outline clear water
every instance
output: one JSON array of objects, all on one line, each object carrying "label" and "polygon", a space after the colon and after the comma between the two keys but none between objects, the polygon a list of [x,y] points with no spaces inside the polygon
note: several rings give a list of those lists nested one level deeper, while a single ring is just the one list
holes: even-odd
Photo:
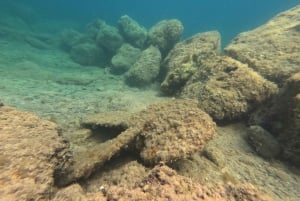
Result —
[{"label": "clear water", "polygon": [[239,33],[256,27],[262,24],[279,12],[286,10],[300,3],[299,0],[276,1],[270,0],[253,0],[249,1],[241,0],[228,0],[224,1],[220,0],[149,0],[91,0],[87,1],[73,0],[53,0],[49,1],[31,0],[2,0],[1,3],[5,7],[6,2],[22,3],[33,7],[37,13],[37,17],[52,19],[63,20],[67,19],[83,25],[96,18],[101,18],[113,26],[122,15],[127,14],[136,20],[145,27],[149,28],[159,21],[165,19],[176,18],[183,22],[185,28],[184,37],[188,37],[195,33],[212,30],[218,30],[222,33],[223,44],[227,44],[231,39]]}]

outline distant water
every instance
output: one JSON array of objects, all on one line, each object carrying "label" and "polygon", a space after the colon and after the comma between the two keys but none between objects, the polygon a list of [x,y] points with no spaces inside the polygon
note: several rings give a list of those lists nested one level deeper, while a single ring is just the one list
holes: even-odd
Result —
[{"label": "distant water", "polygon": [[300,3],[300,0],[209,0],[85,0],[53,0],[49,1],[41,0],[0,0],[3,2],[25,3],[34,7],[40,17],[56,19],[71,19],[79,23],[85,24],[96,18],[101,18],[111,24],[115,24],[121,15],[127,14],[144,26],[148,28],[162,19],[177,18],[183,22],[185,28],[184,37],[188,37],[195,33],[211,30],[218,30],[222,33],[223,44],[227,44],[231,39],[239,33],[256,27],[262,24],[276,14],[282,11],[290,8]]}]

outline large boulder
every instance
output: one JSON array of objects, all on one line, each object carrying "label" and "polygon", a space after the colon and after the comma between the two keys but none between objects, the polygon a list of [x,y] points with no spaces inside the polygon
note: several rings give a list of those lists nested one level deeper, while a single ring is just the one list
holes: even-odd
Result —
[{"label": "large boulder", "polygon": [[1,135],[0,142],[0,188],[1,200],[50,200],[54,186],[54,176],[59,169],[59,166],[66,162],[67,158],[67,150],[67,146],[58,131],[58,127],[54,123],[40,119],[39,117],[27,112],[20,112],[13,108],[5,106],[1,106],[0,109],[0,131]]},{"label": "large boulder", "polygon": [[165,94],[173,95],[180,91],[182,88],[193,74],[200,69],[204,59],[206,60],[209,57],[219,55],[221,52],[221,39],[220,34],[216,31],[208,32],[197,34],[181,42],[177,43],[164,60],[162,64],[162,68],[166,71],[166,76],[164,80],[161,85],[161,89]]},{"label": "large boulder", "polygon": [[265,77],[279,84],[281,84],[292,74],[299,71],[300,59],[299,55],[300,49],[300,6],[297,6],[287,11],[282,12],[265,24],[251,31],[239,34],[225,49],[226,54],[242,62],[247,64]]},{"label": "large boulder", "polygon": [[67,29],[63,31],[60,36],[60,43],[62,48],[67,51],[70,51],[72,47],[73,47],[81,43],[87,42],[86,41],[86,39],[83,34],[75,30],[71,29]]},{"label": "large boulder", "polygon": [[277,92],[277,86],[273,83],[265,79],[246,65],[241,63],[238,61],[226,56],[216,56],[204,61],[199,69],[189,80],[181,92],[180,97],[198,99],[200,108],[201,108],[209,114],[216,120],[230,120],[239,119],[244,116],[263,103],[273,97]]},{"label": "large boulder", "polygon": [[179,20],[175,19],[170,19],[172,20],[165,20],[161,21],[152,27],[149,31],[148,36],[149,40],[148,42],[153,45],[159,48],[163,56],[167,55],[167,54],[180,39],[181,36],[183,31],[183,26],[181,22]]},{"label": "large boulder", "polygon": [[129,44],[125,43],[118,49],[116,55],[113,56],[111,60],[111,64],[112,64],[111,68],[111,72],[115,74],[120,74],[124,73],[129,70],[132,65],[136,62],[141,53],[141,50],[132,46]]},{"label": "large boulder", "polygon": [[158,48],[153,46],[149,46],[146,50],[143,51],[138,59],[130,69],[127,73],[125,78],[128,85],[138,87],[142,87],[146,86],[150,84],[156,79],[159,74],[160,70],[161,56],[161,54]]},{"label": "large boulder", "polygon": [[136,21],[126,15],[124,15],[119,19],[118,24],[119,29],[122,35],[126,40],[129,43],[134,46],[138,48],[143,48],[147,39],[147,30],[136,22]]}]

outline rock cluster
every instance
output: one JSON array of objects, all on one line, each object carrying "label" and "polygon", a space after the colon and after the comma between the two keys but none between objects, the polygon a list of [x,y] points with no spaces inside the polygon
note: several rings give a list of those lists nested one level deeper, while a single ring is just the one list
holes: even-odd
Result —
[{"label": "rock cluster", "polygon": [[76,62],[85,66],[94,66],[109,67],[112,74],[125,74],[125,82],[131,86],[143,87],[156,81],[161,70],[160,65],[162,59],[179,40],[183,31],[183,27],[180,21],[175,19],[160,21],[148,31],[136,21],[125,14],[119,19],[117,27],[111,26],[104,21],[99,19],[89,24],[83,33],[73,30],[67,30],[62,33],[61,38],[61,44],[64,50],[70,53],[71,58]]}]

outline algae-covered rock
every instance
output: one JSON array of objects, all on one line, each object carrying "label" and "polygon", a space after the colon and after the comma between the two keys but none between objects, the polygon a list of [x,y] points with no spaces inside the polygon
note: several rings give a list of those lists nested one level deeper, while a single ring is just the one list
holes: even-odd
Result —
[{"label": "algae-covered rock", "polygon": [[122,35],[126,40],[129,43],[134,46],[139,48],[143,48],[147,39],[147,30],[136,22],[136,21],[126,15],[124,15],[119,19],[118,24],[119,29]]},{"label": "algae-covered rock", "polygon": [[269,159],[275,158],[280,154],[281,150],[280,144],[278,142],[272,134],[271,134],[266,130],[260,126],[257,125],[253,126],[255,125],[248,127],[248,134],[247,138],[248,142],[254,149],[258,154],[264,158]]},{"label": "algae-covered rock", "polygon": [[155,46],[150,46],[150,47],[143,51],[138,59],[130,69],[127,73],[125,79],[126,79],[126,83],[131,86],[142,87],[152,83],[157,77],[160,71],[161,54],[158,48],[154,47]]},{"label": "algae-covered rock", "polygon": [[136,62],[141,53],[141,50],[132,46],[129,44],[125,43],[119,48],[116,54],[116,55],[113,56],[111,62],[112,66],[111,67],[111,72],[117,74],[121,74],[129,70],[132,65]]},{"label": "algae-covered rock", "polygon": [[300,59],[299,55],[300,49],[300,6],[297,6],[289,10],[279,14],[265,24],[251,31],[239,34],[225,49],[226,54],[242,62],[247,64],[265,77],[279,84],[281,84],[292,74],[299,71]]},{"label": "algae-covered rock", "polygon": [[95,44],[91,43],[82,43],[72,47],[70,54],[72,59],[76,62],[82,65],[87,65],[85,66],[94,65],[104,65],[106,60],[106,55],[104,51],[99,47]]},{"label": "algae-covered rock", "polygon": [[300,105],[300,71],[299,73],[294,74],[289,78],[281,89],[279,93],[272,102],[259,108],[254,112],[251,115],[249,119],[248,124],[253,125],[257,124],[262,126],[274,135],[281,146],[282,150],[280,157],[281,158],[288,161],[294,165],[300,167]]},{"label": "algae-covered rock", "polygon": [[207,32],[198,34],[191,37],[181,42],[177,43],[164,60],[162,66],[166,70],[167,74],[164,80],[161,85],[161,89],[165,94],[173,95],[180,91],[192,75],[201,68],[203,61],[213,56],[219,55],[221,51],[221,47],[220,40],[221,42],[220,34],[216,31]]},{"label": "algae-covered rock", "polygon": [[180,39],[181,36],[183,31],[183,26],[181,22],[179,20],[175,19],[170,19],[172,20],[165,20],[161,21],[155,25],[150,29],[148,34],[149,40],[148,42],[153,45],[159,48],[163,56],[167,55],[167,54]]},{"label": "algae-covered rock", "polygon": [[102,31],[100,30],[106,27],[107,26],[105,22],[106,21],[104,21],[100,19],[97,19],[92,22],[88,24],[87,24],[85,32],[86,35],[93,40],[96,41],[98,32]]},{"label": "algae-covered rock", "polygon": [[96,146],[83,151],[78,151],[74,153],[74,164],[70,167],[66,167],[65,174],[60,177],[59,184],[64,185],[80,178],[87,178],[97,169],[102,166],[113,157],[125,150],[133,150],[140,155],[144,163],[153,165],[162,162],[173,162],[181,158],[185,158],[190,156],[197,151],[201,150],[207,141],[211,139],[215,133],[215,124],[209,116],[197,107],[196,101],[182,100],[174,100],[170,101],[159,102],[150,106],[146,109],[140,112],[134,114],[130,114],[125,112],[115,112],[96,114],[87,117],[83,119],[82,126],[86,128],[91,129],[94,135],[107,135],[111,136]]},{"label": "algae-covered rock", "polygon": [[[121,187],[113,186],[109,188],[106,194],[108,200],[132,200],[147,201],[152,200],[163,201],[167,200],[174,201],[180,200],[185,201],[227,201],[231,200],[256,201],[273,201],[273,198],[261,192],[249,184],[237,185],[229,184],[208,184],[196,182],[193,178],[190,178],[180,175],[174,170],[165,165],[158,165],[151,170],[149,174],[140,181],[132,188]],[[101,200],[101,197],[97,198],[93,197],[100,193],[95,192],[94,194],[90,194],[89,200]]]},{"label": "algae-covered rock", "polygon": [[259,105],[263,103],[277,93],[277,86],[264,78],[245,65],[229,57],[223,56],[217,56],[207,60],[202,64],[202,68],[197,71],[183,89],[180,95],[182,97],[198,99],[200,108],[201,108],[209,114],[216,120],[231,120],[240,118],[251,111]]},{"label": "algae-covered rock", "polygon": [[197,151],[201,150],[208,141],[212,138],[216,131],[215,123],[212,120],[210,116],[197,107],[196,101],[180,100],[173,100],[175,101],[162,102],[149,106],[146,111],[142,112],[139,118],[144,119],[144,125],[143,129],[138,137],[137,143],[137,147],[140,151],[140,155],[146,164],[156,164],[160,162],[173,162],[179,159],[188,157]]},{"label": "algae-covered rock", "polygon": [[54,176],[57,170],[59,172],[59,166],[61,166],[68,161],[68,156],[63,154],[67,153],[67,146],[58,131],[58,127],[54,123],[40,119],[40,118],[28,112],[22,112],[10,107],[4,106],[0,108],[0,128],[1,132],[0,145],[0,188],[1,200],[50,200],[54,186]]},{"label": "algae-covered rock", "polygon": [[123,39],[119,32],[117,28],[114,27],[106,24],[102,24],[102,26],[100,30],[98,32],[96,37],[96,41],[98,45],[111,53],[115,53],[122,45],[123,43]]},{"label": "algae-covered rock", "polygon": [[67,29],[62,32],[60,41],[61,43],[62,48],[66,50],[66,51],[70,51],[72,47],[84,42],[86,40],[83,34],[75,30],[71,29]]}]

